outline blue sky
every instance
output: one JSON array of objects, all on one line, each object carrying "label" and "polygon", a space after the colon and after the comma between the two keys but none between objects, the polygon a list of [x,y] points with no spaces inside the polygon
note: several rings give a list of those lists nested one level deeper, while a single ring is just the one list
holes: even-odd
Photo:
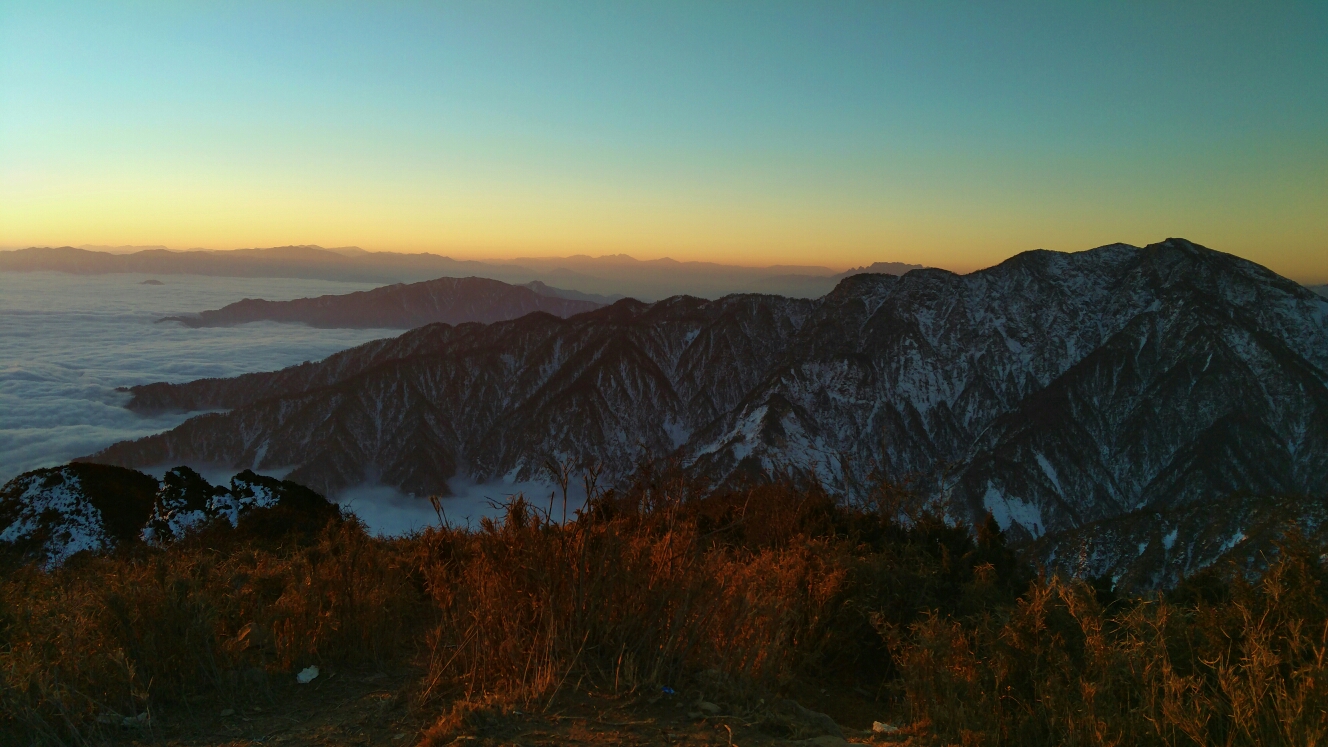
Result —
[{"label": "blue sky", "polygon": [[220,248],[302,243],[444,253],[468,257],[625,252],[641,257],[842,265],[897,259],[971,270],[1031,247],[1076,250],[1115,241],[1144,243],[1178,235],[1254,259],[1301,280],[1328,276],[1328,4],[1202,4],[572,3],[318,4],[174,3],[77,4],[0,2],[0,244],[158,244]]}]

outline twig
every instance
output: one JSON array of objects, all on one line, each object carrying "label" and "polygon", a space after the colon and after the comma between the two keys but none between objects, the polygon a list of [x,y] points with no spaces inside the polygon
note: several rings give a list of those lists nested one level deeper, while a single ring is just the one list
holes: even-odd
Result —
[{"label": "twig", "polygon": [[546,711],[551,704],[574,667],[580,655],[583,650],[589,635],[589,631],[587,630],[582,643],[558,685],[550,696],[543,710]]}]

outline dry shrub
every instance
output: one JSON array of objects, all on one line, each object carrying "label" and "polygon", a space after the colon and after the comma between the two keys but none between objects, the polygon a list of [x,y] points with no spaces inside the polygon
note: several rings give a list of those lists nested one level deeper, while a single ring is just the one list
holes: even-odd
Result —
[{"label": "dry shrub", "polygon": [[781,549],[733,547],[717,543],[714,533],[703,532],[701,515],[677,502],[645,512],[630,510],[605,498],[577,521],[559,526],[521,499],[511,503],[502,522],[485,522],[479,531],[430,530],[421,537],[429,589],[442,617],[429,639],[429,674],[421,697],[426,701],[447,686],[476,698],[504,692],[527,700],[555,695],[563,686],[577,686],[588,677],[617,693],[631,692],[647,684],[677,683],[689,672],[716,668],[740,682],[773,683],[781,677],[841,593],[847,570],[838,550],[824,538],[787,536]]},{"label": "dry shrub", "polygon": [[1324,744],[1328,728],[1328,603],[1324,552],[1292,537],[1259,581],[1246,581],[1243,568],[1211,569],[1165,596],[1117,598],[1105,584],[1036,577],[1015,558],[991,520],[973,534],[915,506],[900,524],[901,495],[887,490],[860,506],[840,506],[814,483],[793,481],[714,490],[671,471],[644,471],[624,490],[594,494],[587,509],[562,524],[520,497],[496,520],[471,529],[442,526],[396,540],[372,538],[355,522],[336,521],[314,530],[294,518],[207,529],[165,550],[136,547],[114,556],[77,558],[56,572],[16,567],[0,583],[0,731],[36,743],[97,743],[100,717],[166,713],[199,697],[262,698],[267,677],[316,663],[417,662],[422,672],[414,703],[431,713],[448,712],[430,733],[435,740],[491,720],[514,705],[546,707],[562,693],[589,688],[622,695],[667,685],[699,692],[742,713],[760,698],[823,685],[880,693],[879,716],[912,721],[916,742],[941,744],[1191,745]]},{"label": "dry shrub", "polygon": [[310,663],[333,664],[397,656],[409,643],[423,601],[393,545],[369,538],[356,522],[332,522],[305,543],[288,536],[284,545],[247,542],[242,534],[217,526],[166,551],[141,549],[123,556],[81,558],[50,574],[31,567],[15,570],[0,588],[0,609],[4,609],[0,726],[48,743],[82,743],[97,737],[100,723],[179,704],[203,693],[237,699],[263,696],[268,673],[285,673]]},{"label": "dry shrub", "polygon": [[1142,745],[1323,745],[1328,737],[1328,607],[1325,603],[1323,556],[1292,540],[1260,582],[1250,584],[1238,573],[1226,576],[1217,587],[1226,590],[1222,599],[1196,599],[1193,588],[1181,588],[1171,598],[1134,599],[1104,610],[1097,590],[1085,583],[1039,578],[1014,606],[964,621],[932,614],[904,629],[881,626],[897,654],[901,676],[898,682],[914,719],[931,723],[934,737],[944,742],[962,740],[964,733],[985,735],[987,744]]}]

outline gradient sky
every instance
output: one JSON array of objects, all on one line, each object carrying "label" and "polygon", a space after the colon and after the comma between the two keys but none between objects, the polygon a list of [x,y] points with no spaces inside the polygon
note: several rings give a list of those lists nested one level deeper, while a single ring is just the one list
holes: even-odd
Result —
[{"label": "gradient sky", "polygon": [[581,253],[844,267],[891,259],[969,271],[1031,248],[1078,250],[1116,241],[1144,244],[1177,235],[1244,256],[1304,282],[1328,282],[1328,3],[988,3],[655,3],[25,3],[0,0],[0,245],[135,244],[222,248],[299,243],[445,253],[470,258]]}]

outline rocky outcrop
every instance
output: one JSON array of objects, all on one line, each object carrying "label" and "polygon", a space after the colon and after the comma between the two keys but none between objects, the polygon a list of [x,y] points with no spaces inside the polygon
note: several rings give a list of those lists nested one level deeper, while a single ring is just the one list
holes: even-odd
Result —
[{"label": "rocky outcrop", "polygon": [[46,567],[58,566],[79,552],[104,552],[135,542],[168,543],[212,522],[224,522],[232,528],[261,513],[266,532],[283,531],[296,526],[315,529],[340,516],[338,507],[304,486],[245,471],[232,477],[229,487],[213,486],[188,467],[178,467],[167,472],[161,481],[135,470],[90,463],[73,463],[59,467],[35,470],[16,477],[0,489],[0,555],[12,560],[36,562]]},{"label": "rocky outcrop", "polygon": [[37,561],[48,566],[59,565],[73,555],[82,551],[98,552],[110,549],[121,543],[135,541],[151,513],[158,481],[137,471],[106,465],[72,463],[61,467],[41,469],[19,475],[0,489],[0,548],[9,556]]}]

